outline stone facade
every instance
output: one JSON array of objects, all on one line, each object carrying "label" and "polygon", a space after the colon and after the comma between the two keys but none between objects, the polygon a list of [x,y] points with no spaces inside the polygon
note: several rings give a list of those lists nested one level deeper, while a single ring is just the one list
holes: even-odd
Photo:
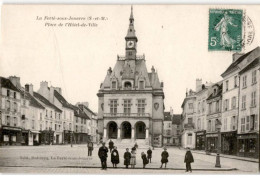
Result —
[{"label": "stone facade", "polygon": [[145,145],[162,146],[163,123],[164,115],[164,100],[163,83],[160,82],[157,73],[153,67],[150,73],[148,73],[145,62],[145,55],[139,56],[136,53],[137,49],[136,48],[138,40],[135,34],[133,12],[131,9],[130,22],[129,27],[125,38],[126,44],[125,56],[118,56],[116,64],[113,70],[109,67],[107,74],[103,83],[101,84],[100,89],[97,95],[99,99],[98,116],[98,131],[104,142],[111,138],[118,142],[132,143],[137,142],[141,145]]}]

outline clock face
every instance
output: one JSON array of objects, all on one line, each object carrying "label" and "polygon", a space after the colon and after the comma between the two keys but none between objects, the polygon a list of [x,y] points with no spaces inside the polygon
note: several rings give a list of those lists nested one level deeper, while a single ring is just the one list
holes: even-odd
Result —
[{"label": "clock face", "polygon": [[135,43],[133,42],[135,41],[128,41],[127,44],[128,49],[129,48],[133,48]]}]

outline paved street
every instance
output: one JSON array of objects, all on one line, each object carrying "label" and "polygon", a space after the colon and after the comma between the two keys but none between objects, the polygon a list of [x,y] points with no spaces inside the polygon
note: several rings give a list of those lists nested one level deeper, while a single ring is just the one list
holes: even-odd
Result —
[{"label": "paved street", "polygon": [[[87,147],[84,145],[76,145],[71,148],[68,144],[63,146],[45,146],[31,147],[33,146],[25,147],[4,147],[0,148],[0,172],[5,173],[85,173],[118,174],[122,173],[127,174],[139,174],[143,173],[148,174],[154,173],[154,169],[156,169],[156,173],[173,174],[177,174],[184,173],[185,169],[185,165],[183,161],[184,160],[185,150],[181,150],[177,148],[168,148],[169,156],[169,162],[166,169],[159,169],[160,165],[160,157],[162,150],[161,148],[156,148],[153,153],[152,163],[147,165],[147,169],[143,170],[142,167],[141,152],[147,150],[141,149],[137,149],[137,163],[135,171],[131,169],[128,170],[124,169],[123,160],[123,154],[125,150],[119,148],[120,162],[117,169],[109,169],[105,171],[100,170],[100,162],[97,155],[98,147],[95,147],[92,158],[87,156]],[[221,164],[222,168],[215,168],[215,156],[211,156],[197,153],[193,153],[195,163],[192,163],[193,173],[220,174],[232,174],[241,173],[248,174],[252,173],[254,174],[258,172],[258,163],[227,158],[221,158]],[[108,161],[108,167],[112,167],[110,156],[109,154]]]}]

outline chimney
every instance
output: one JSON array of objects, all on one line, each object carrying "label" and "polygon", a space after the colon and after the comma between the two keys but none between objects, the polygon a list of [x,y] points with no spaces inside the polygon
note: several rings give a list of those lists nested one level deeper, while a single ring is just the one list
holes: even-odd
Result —
[{"label": "chimney", "polygon": [[54,103],[54,88],[52,85],[50,88],[49,97],[49,101],[52,103]]},{"label": "chimney", "polygon": [[171,106],[170,109],[170,115],[173,116],[173,110]]},{"label": "chimney", "polygon": [[29,94],[33,96],[33,85],[31,84],[26,84],[25,87],[25,91],[29,93]]},{"label": "chimney", "polygon": [[48,82],[46,81],[42,81],[40,84],[40,89],[44,89],[48,88]]},{"label": "chimney", "polygon": [[21,89],[20,78],[21,77],[11,76],[10,75],[9,79],[12,83],[13,85],[19,89]]},{"label": "chimney", "polygon": [[231,62],[234,62],[240,57],[245,54],[243,53],[234,53],[233,56],[233,61]]},{"label": "chimney", "polygon": [[152,73],[155,73],[155,70],[153,65],[151,69]]},{"label": "chimney", "polygon": [[202,79],[196,79],[196,92],[200,91],[201,89],[202,83]]}]

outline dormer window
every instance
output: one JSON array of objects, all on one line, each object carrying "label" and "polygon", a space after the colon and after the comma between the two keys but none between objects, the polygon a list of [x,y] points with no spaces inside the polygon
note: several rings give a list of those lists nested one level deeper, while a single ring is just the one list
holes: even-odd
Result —
[{"label": "dormer window", "polygon": [[214,95],[216,95],[217,91],[216,87],[214,90]]},{"label": "dormer window", "polygon": [[144,81],[139,81],[139,89],[142,90],[144,89]]},{"label": "dormer window", "polygon": [[131,82],[128,81],[124,83],[124,88],[127,89],[131,89],[132,87],[132,86]]},{"label": "dormer window", "polygon": [[116,89],[116,81],[112,81],[112,89]]}]

